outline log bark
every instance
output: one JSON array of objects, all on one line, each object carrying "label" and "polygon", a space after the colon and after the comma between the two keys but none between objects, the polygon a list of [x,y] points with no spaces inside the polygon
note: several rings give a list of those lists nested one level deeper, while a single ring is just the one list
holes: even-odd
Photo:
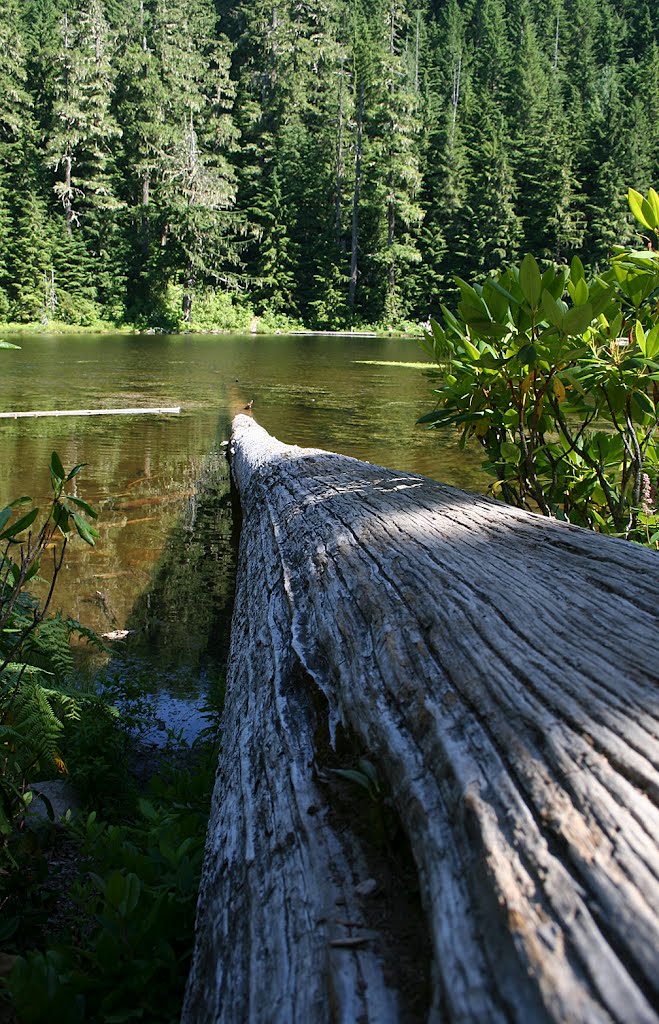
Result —
[{"label": "log bark", "polygon": [[282,445],[244,415],[234,421],[231,464],[244,515],[221,754],[199,903],[196,946],[183,1015],[184,1023],[235,1022],[395,1021],[405,1017],[379,956],[376,935],[353,947],[333,944],[344,936],[336,912],[358,922],[364,907],[357,888],[366,870],[353,836],[335,826],[316,764],[320,719],[327,718],[331,737],[341,725],[357,736],[386,782],[414,852],[433,949],[431,1022],[656,1022],[659,984],[659,714],[658,659],[659,555],[621,540],[604,537],[406,473],[395,472],[337,455]]},{"label": "log bark", "polygon": [[52,410],[30,411],[0,412],[0,419],[6,419],[53,417],[124,415],[159,414],[180,414],[181,406],[170,407],[107,409]]}]

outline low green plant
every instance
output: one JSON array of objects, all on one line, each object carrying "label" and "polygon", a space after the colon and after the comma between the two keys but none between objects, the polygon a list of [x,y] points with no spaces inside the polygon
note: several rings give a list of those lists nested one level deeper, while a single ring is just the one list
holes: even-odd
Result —
[{"label": "low green plant", "polygon": [[497,478],[491,491],[506,502],[603,532],[659,547],[659,516],[656,505],[659,452],[657,441],[659,386],[659,254],[652,248],[659,225],[659,195],[651,189],[647,199],[630,189],[631,212],[654,234],[643,250],[616,249],[608,272],[587,281],[581,261],[575,257],[569,267],[551,265],[542,270],[533,255],[473,286],[456,277],[462,298],[455,313],[442,304],[443,324],[433,319],[425,333],[425,349],[437,360],[436,408],[418,421],[436,428],[458,426],[463,445],[473,438],[486,450],[485,468]]},{"label": "low green plant", "polygon": [[128,815],[134,811],[137,792],[131,778],[128,764],[130,741],[119,711],[106,695],[89,694],[82,699],[77,720],[66,723],[62,743],[63,753],[67,767],[74,781],[76,794],[80,808],[94,809],[103,818],[115,818]]},{"label": "low green plant", "polygon": [[214,331],[235,331],[248,332],[254,313],[248,301],[239,293],[225,291],[218,289],[208,288],[200,291],[193,304],[191,322],[187,327],[199,332]]},{"label": "low green plant", "polygon": [[[53,453],[50,465],[52,497],[40,526],[36,526],[41,511],[27,498],[20,498],[0,510],[0,542],[4,542],[4,549],[0,555],[0,862],[8,850],[8,841],[17,820],[24,812],[31,798],[28,783],[35,775],[66,770],[58,747],[65,721],[78,719],[80,702],[66,689],[66,679],[71,667],[70,639],[74,632],[94,640],[94,635],[72,619],[47,618],[58,574],[61,569],[68,540],[72,531],[92,546],[98,534],[90,520],[96,518],[96,511],[80,498],[68,492],[68,486],[83,469],[82,463],[66,473],[57,453]],[[28,584],[38,581],[42,562],[47,552],[52,552],[51,580],[44,598],[39,600],[28,591]]]},{"label": "low green plant", "polygon": [[79,914],[69,940],[46,951],[34,951],[17,959],[7,984],[15,1010],[23,1024],[39,1024],[47,1018],[72,1022],[87,1020],[120,1022],[137,1019],[166,1023],[178,1021],[192,950],[195,912],[217,751],[216,729],[212,740],[207,738],[188,753],[193,763],[186,769],[172,762],[170,772],[154,777],[138,805],[137,819],[131,824],[113,825],[99,820],[94,811],[75,830],[90,868],[73,893]]}]

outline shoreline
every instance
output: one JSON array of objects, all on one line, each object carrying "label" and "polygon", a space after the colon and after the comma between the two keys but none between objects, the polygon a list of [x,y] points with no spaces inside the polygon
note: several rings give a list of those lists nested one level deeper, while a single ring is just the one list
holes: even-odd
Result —
[{"label": "shoreline", "polygon": [[238,328],[226,328],[177,330],[161,328],[151,328],[141,329],[125,325],[92,327],[79,325],[71,325],[57,322],[49,325],[35,324],[0,324],[0,335],[22,336],[105,335],[149,336],[166,335],[176,337],[186,337],[191,335],[234,336],[242,336],[257,337],[285,335],[290,336],[339,337],[364,339],[373,338],[404,338],[417,339],[422,336],[421,331],[414,333],[394,328],[379,330],[315,330],[303,328],[277,328],[254,331]]}]

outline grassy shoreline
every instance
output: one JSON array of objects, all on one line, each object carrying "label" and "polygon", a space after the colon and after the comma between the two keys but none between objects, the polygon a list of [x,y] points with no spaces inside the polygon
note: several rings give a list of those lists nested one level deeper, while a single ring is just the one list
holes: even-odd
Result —
[{"label": "grassy shoreline", "polygon": [[242,326],[226,327],[214,327],[195,323],[169,328],[156,327],[140,328],[134,325],[121,324],[115,325],[105,322],[92,325],[74,325],[59,321],[53,321],[47,324],[39,323],[0,323],[0,335],[110,335],[119,334],[145,336],[164,334],[183,337],[192,334],[223,336],[250,335],[255,336],[295,335],[370,338],[385,338],[389,337],[416,338],[421,337],[421,327],[411,329],[411,325],[384,328],[378,325],[367,325],[353,328],[318,330],[298,325],[278,327],[267,324],[260,325],[254,330]]}]

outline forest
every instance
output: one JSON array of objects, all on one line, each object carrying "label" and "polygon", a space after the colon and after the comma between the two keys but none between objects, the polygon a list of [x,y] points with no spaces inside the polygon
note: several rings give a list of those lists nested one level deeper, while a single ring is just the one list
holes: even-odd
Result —
[{"label": "forest", "polygon": [[216,330],[261,322],[323,329],[372,325],[386,328],[424,321],[454,287],[453,277],[488,273],[528,252],[560,264],[578,253],[586,269],[597,270],[616,242],[626,244],[636,236],[625,199],[629,183],[644,193],[659,178],[659,7],[641,0],[211,0],[0,0],[0,322]]}]

